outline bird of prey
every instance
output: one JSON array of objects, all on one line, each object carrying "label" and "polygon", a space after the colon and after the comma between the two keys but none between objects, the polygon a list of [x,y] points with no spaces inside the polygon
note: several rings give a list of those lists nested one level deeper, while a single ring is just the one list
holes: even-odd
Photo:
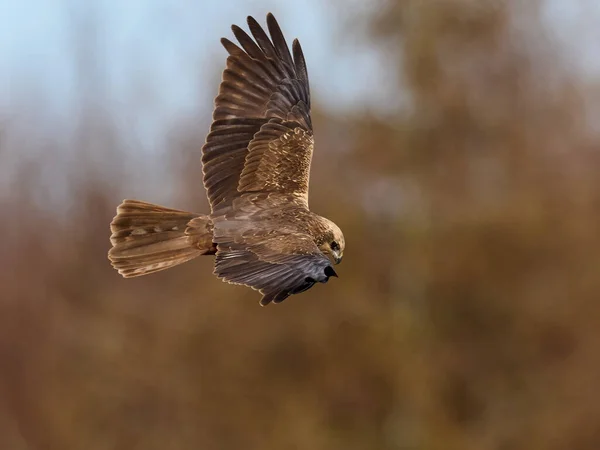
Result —
[{"label": "bird of prey", "polygon": [[291,51],[273,14],[267,14],[268,35],[254,18],[248,17],[247,21],[252,37],[235,24],[231,27],[239,46],[224,37],[221,42],[229,54],[216,99],[211,127],[202,150],[203,179],[211,210],[210,214],[196,214],[134,200],[123,200],[111,224],[111,249],[108,255],[112,264],[123,277],[135,277],[167,269],[201,255],[215,255],[214,273],[224,281],[251,287],[262,294],[261,305],[281,302],[291,295],[306,291],[318,282],[326,283],[331,276],[338,276],[332,266],[342,260],[345,244],[343,233],[333,222],[310,211],[308,203],[309,174],[314,144],[310,110],[309,83],[305,59],[299,41],[294,39]]}]

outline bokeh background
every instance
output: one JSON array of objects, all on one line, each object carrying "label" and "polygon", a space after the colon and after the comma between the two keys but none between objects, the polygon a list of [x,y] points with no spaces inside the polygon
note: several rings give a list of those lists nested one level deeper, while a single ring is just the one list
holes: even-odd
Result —
[{"label": "bokeh background", "polygon": [[[0,7],[0,446],[6,450],[204,449],[597,450],[600,446],[600,99],[600,6],[594,0],[563,0],[229,1],[58,1],[9,0]],[[259,308],[257,292],[219,282],[212,274],[212,258],[203,258],[146,278],[124,280],[108,265],[109,223],[122,198],[136,198],[199,212],[209,210],[201,182],[200,154],[225,56],[218,40],[250,13],[263,22],[267,11],[274,11],[289,39],[300,37],[309,64],[317,145],[312,174],[311,208],[337,222],[345,231],[347,247],[339,278],[276,306]]]}]

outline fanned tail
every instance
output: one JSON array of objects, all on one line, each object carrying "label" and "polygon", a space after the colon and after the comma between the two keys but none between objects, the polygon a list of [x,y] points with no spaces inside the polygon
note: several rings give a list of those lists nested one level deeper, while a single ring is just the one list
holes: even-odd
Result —
[{"label": "fanned tail", "polygon": [[164,207],[136,200],[125,200],[117,207],[117,213],[110,225],[112,234],[110,239],[113,246],[108,254],[111,263],[124,278],[145,275],[173,267],[201,255],[214,254],[216,250],[212,242],[212,223],[208,216]]}]

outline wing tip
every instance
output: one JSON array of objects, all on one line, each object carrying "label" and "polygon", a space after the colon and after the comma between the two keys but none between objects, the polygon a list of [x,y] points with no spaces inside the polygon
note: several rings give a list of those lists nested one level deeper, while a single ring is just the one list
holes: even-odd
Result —
[{"label": "wing tip", "polygon": [[253,26],[257,25],[260,26],[258,23],[258,22],[254,17],[249,15],[248,17],[247,15],[246,21],[249,26]]},{"label": "wing tip", "polygon": [[268,26],[278,25],[278,23],[273,13],[272,12],[268,12],[266,16],[266,21]]},{"label": "wing tip", "polygon": [[[294,54],[294,60],[296,64],[301,63],[305,64],[305,60],[301,44],[298,38],[294,38],[292,44],[292,50]],[[301,61],[296,60],[301,58]]]},{"label": "wing tip", "polygon": [[231,56],[239,56],[245,53],[242,50],[233,42],[230,39],[223,37],[220,40],[221,44],[229,54]]}]

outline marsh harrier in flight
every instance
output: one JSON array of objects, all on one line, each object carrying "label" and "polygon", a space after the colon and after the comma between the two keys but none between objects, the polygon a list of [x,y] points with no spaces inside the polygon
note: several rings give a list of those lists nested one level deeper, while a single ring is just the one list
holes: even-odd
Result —
[{"label": "marsh harrier in flight", "polygon": [[110,261],[123,277],[135,277],[167,269],[201,255],[216,255],[214,274],[226,282],[248,286],[262,293],[261,305],[281,302],[289,296],[306,291],[317,282],[326,283],[331,276],[337,276],[331,264],[341,262],[345,245],[341,229],[331,221],[310,211],[308,203],[309,174],[314,144],[310,110],[309,81],[304,57],[299,41],[294,39],[291,54],[279,25],[272,14],[267,15],[269,36],[252,16],[247,19],[252,38],[238,26],[231,26],[239,46],[224,37],[221,41],[229,55],[216,99],[212,125],[202,150],[203,178],[211,210],[208,215],[186,212],[135,200],[125,200],[117,207],[117,214],[111,224],[111,240]]}]

